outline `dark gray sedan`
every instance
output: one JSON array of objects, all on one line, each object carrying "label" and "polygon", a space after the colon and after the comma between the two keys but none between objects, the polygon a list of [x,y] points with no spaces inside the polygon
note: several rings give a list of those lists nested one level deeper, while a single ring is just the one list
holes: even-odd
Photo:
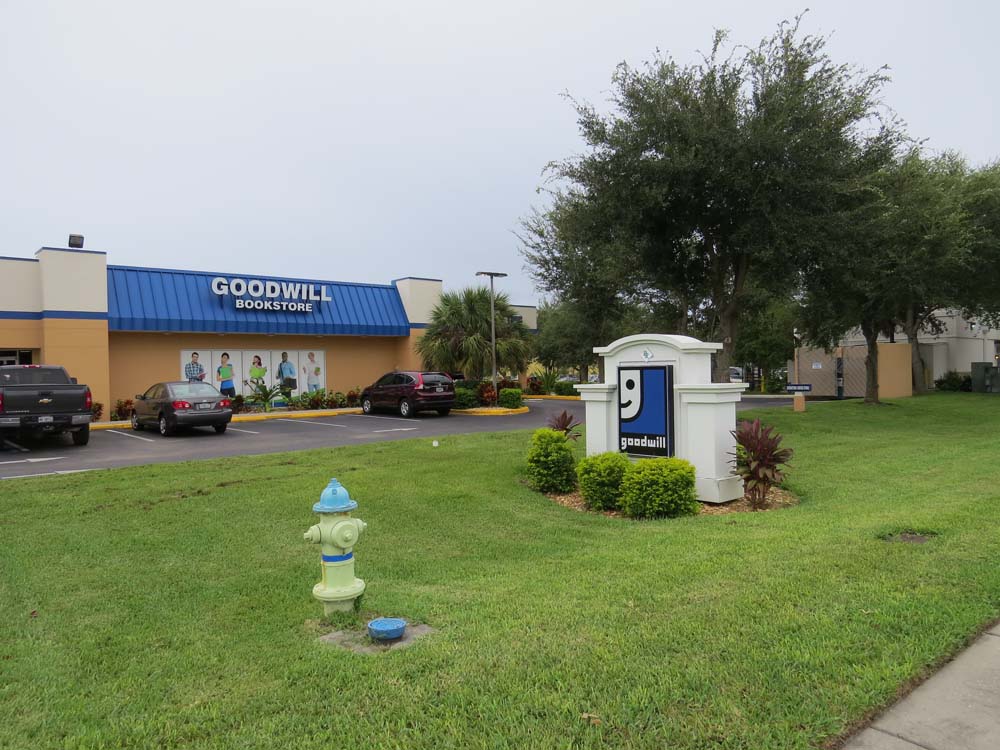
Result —
[{"label": "dark gray sedan", "polygon": [[165,436],[173,434],[181,427],[212,426],[219,435],[225,432],[232,417],[232,402],[210,384],[199,382],[180,382],[156,383],[144,393],[135,397],[131,416],[132,430],[140,431],[148,425],[157,427],[160,433]]}]

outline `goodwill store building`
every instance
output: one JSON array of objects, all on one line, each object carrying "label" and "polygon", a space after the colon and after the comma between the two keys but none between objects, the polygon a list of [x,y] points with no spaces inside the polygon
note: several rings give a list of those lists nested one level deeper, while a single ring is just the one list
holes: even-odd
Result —
[{"label": "goodwill store building", "polygon": [[[32,258],[0,257],[0,364],[59,364],[92,389],[94,400],[105,404],[105,419],[117,399],[130,399],[158,381],[186,379],[185,368],[196,351],[207,381],[220,388],[228,377],[237,393],[248,394],[254,382],[294,384],[293,393],[319,389],[342,391],[368,384],[391,369],[420,369],[421,363],[413,348],[442,292],[440,279],[404,278],[382,285],[107,265],[104,252],[44,247]],[[516,307],[529,329],[537,327],[534,307]]]}]

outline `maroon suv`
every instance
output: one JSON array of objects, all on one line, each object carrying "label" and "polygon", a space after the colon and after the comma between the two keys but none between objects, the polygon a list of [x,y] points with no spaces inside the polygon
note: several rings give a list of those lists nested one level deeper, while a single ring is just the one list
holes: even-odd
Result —
[{"label": "maroon suv", "polygon": [[363,390],[361,396],[361,405],[364,413],[368,414],[381,409],[397,411],[402,417],[410,417],[422,410],[434,410],[442,416],[447,415],[454,404],[455,394],[453,381],[448,375],[440,372],[396,371],[385,374],[374,383]]}]

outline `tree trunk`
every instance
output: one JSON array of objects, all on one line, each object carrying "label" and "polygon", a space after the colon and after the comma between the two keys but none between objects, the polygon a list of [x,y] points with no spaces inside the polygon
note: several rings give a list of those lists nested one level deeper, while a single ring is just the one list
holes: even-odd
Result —
[{"label": "tree trunk", "polygon": [[587,383],[589,375],[589,364],[581,364],[579,368],[580,378],[580,383]]},{"label": "tree trunk", "polygon": [[865,362],[866,368],[866,392],[864,403],[875,405],[880,404],[878,393],[878,340],[879,330],[877,325],[866,321],[862,326],[862,331],[866,340],[867,354]]},{"label": "tree trunk", "polygon": [[920,325],[912,308],[907,310],[906,318],[903,323],[903,328],[911,347],[911,364],[913,391],[915,395],[924,395],[927,391],[925,377],[925,364],[920,353],[918,336]]},{"label": "tree trunk", "polygon": [[604,383],[606,382],[605,360],[603,356],[598,356],[598,368],[599,382]]},{"label": "tree trunk", "polygon": [[730,382],[729,368],[733,365],[735,345],[738,326],[738,311],[735,305],[729,304],[721,313],[719,318],[720,330],[723,345],[723,349],[717,353],[715,360],[715,366],[713,374],[713,382],[722,383]]}]

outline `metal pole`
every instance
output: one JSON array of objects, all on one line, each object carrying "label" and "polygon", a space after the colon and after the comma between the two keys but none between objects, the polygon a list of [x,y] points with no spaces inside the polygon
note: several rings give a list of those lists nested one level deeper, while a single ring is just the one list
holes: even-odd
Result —
[{"label": "metal pole", "polygon": [[492,360],[492,384],[495,398],[498,398],[497,387],[496,343],[495,328],[495,303],[494,278],[491,274],[490,278],[491,292],[491,338]]},{"label": "metal pole", "polygon": [[497,398],[497,376],[496,353],[495,312],[495,298],[494,279],[497,277],[506,277],[507,273],[497,272],[481,271],[476,274],[478,276],[490,276],[490,281],[491,323],[491,340],[492,362],[492,384],[495,396]]}]

